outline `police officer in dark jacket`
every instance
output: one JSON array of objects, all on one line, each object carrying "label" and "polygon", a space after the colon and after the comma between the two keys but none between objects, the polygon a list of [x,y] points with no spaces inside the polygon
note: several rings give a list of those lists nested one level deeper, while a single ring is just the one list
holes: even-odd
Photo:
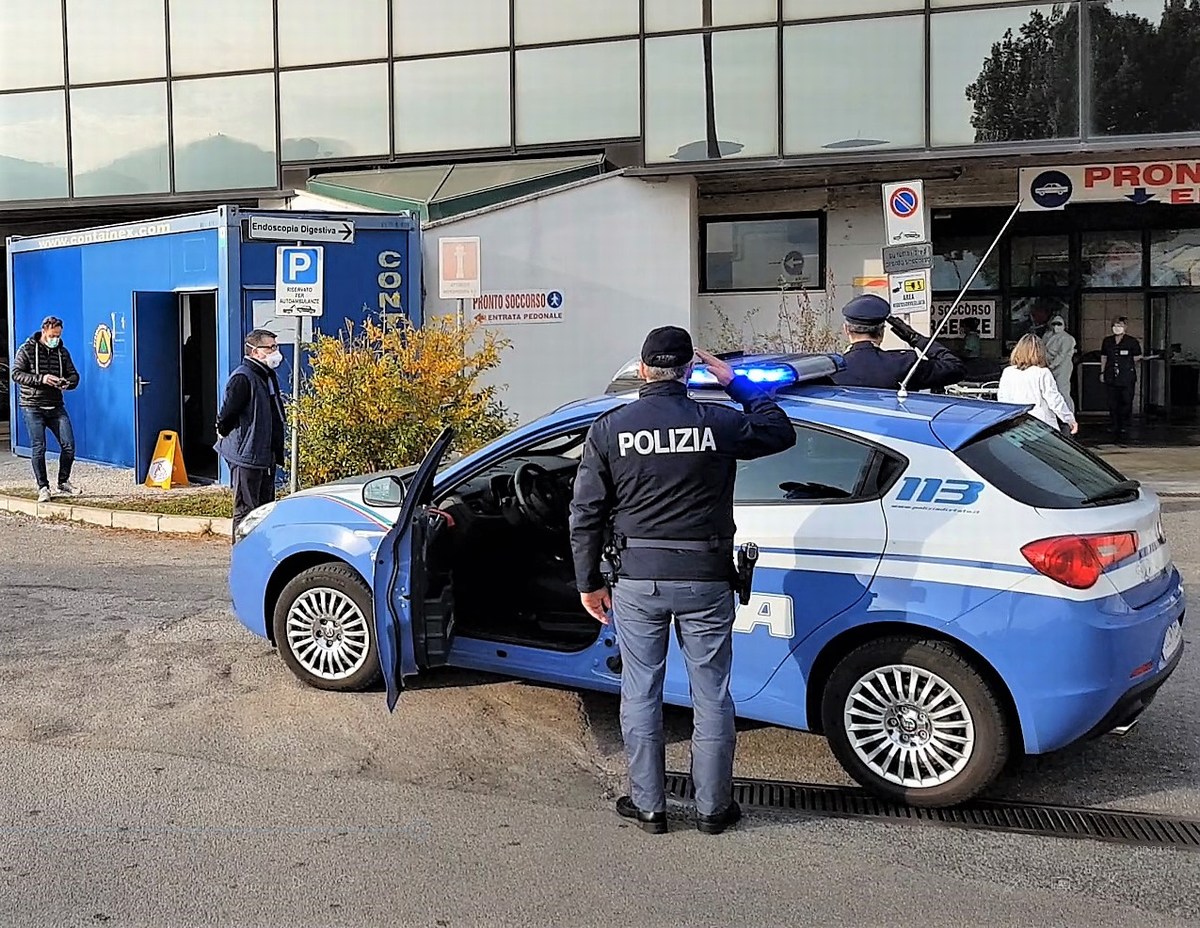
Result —
[{"label": "police officer in dark jacket", "polygon": [[846,369],[834,375],[833,380],[840,385],[896,390],[919,359],[915,350],[885,350],[880,347],[886,323],[899,338],[914,348],[926,350],[926,357],[921,360],[908,384],[910,390],[936,389],[960,382],[966,376],[966,369],[962,361],[940,343],[920,335],[905,322],[891,314],[891,308],[887,301],[878,296],[866,294],[852,299],[843,309],[845,334],[851,344],[844,356]]},{"label": "police officer in dark jacket", "polygon": [[282,361],[275,335],[268,330],[256,329],[246,337],[246,355],[242,364],[233,371],[226,386],[225,397],[217,418],[218,441],[214,447],[230,467],[234,496],[233,524],[235,540],[238,523],[252,510],[275,499],[275,467],[282,466],[284,450],[284,411],[276,369]]},{"label": "police officer in dark jacket", "polygon": [[[577,584],[585,608],[604,625],[613,611],[622,658],[621,725],[630,769],[631,795],[618,799],[617,812],[651,833],[665,833],[665,744],[662,726],[662,694],[670,624],[674,618],[690,681],[694,714],[692,761],[699,829],[714,835],[740,819],[740,810],[731,797],[735,742],[734,709],[729,689],[734,617],[733,490],[737,461],[762,457],[794,446],[797,435],[784,410],[745,377],[736,377],[728,364],[694,348],[688,332],[673,326],[650,331],[641,350],[641,398],[599,418],[590,430],[575,482],[571,514],[571,536]],[[742,409],[691,400],[686,384],[697,356]],[[600,567],[607,536],[615,581],[610,592]]]}]

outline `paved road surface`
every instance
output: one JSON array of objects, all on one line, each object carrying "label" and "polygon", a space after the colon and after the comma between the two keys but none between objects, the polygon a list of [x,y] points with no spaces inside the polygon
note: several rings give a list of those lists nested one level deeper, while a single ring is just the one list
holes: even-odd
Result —
[{"label": "paved road surface", "polygon": [[[224,586],[227,543],[123,535],[5,518],[0,523],[0,681],[7,709],[0,718],[0,875],[0,924],[133,926],[502,925],[1029,925],[1032,911],[1041,925],[1200,925],[1200,855],[884,824],[751,816],[740,830],[715,839],[680,824],[667,838],[652,838],[620,824],[609,805],[621,774],[615,700],[449,672],[404,695],[399,712],[388,717],[378,693],[335,697],[300,687],[270,650],[230,618]],[[1197,814],[1200,809],[1200,659],[1192,657],[1133,735],[1040,761],[1000,785],[1000,793]],[[822,741],[796,733],[751,726],[740,735],[742,772],[842,781]],[[1178,561],[1200,578],[1200,503],[1175,503],[1167,523]],[[686,717],[671,713],[673,761],[686,766]]]}]

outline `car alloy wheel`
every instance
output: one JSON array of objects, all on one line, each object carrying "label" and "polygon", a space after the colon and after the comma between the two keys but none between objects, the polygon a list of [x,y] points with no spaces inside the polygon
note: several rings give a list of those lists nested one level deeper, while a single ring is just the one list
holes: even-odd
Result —
[{"label": "car alloy wheel", "polygon": [[845,726],[852,747],[859,758],[875,775],[904,788],[928,788],[952,781],[969,763],[975,747],[975,724],[965,699],[951,684],[933,672],[907,664],[892,664],[874,670],[860,677],[850,690],[843,709]]},{"label": "car alloy wheel", "polygon": [[344,592],[327,587],[314,587],[300,594],[292,603],[286,618],[287,646],[303,669],[314,676],[327,681],[343,680],[355,674],[364,664],[368,655],[369,631],[366,618],[356,602]]}]

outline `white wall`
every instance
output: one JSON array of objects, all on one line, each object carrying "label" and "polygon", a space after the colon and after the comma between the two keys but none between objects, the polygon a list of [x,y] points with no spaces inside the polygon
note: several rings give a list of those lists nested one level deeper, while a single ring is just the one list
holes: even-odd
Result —
[{"label": "white wall", "polygon": [[667,323],[692,328],[697,276],[695,194],[692,180],[646,181],[611,174],[425,227],[423,248],[426,316],[457,313],[457,302],[438,299],[437,239],[447,236],[480,236],[483,293],[559,290],[564,295],[562,322],[495,326],[511,343],[492,382],[508,385],[500,397],[525,422],[576,398],[603,393],[615,371],[637,355],[647,330]]},{"label": "white wall", "polygon": [[[881,254],[884,241],[884,215],[880,183],[850,186],[801,188],[765,193],[701,197],[698,204],[699,217],[825,211],[827,220],[827,290],[809,292],[810,303],[825,315],[832,330],[841,330],[840,310],[852,297],[868,291],[887,299],[887,286],[856,286],[855,279],[884,279]],[[1016,170],[979,167],[966,170],[956,179],[928,179],[925,185],[930,211],[946,206],[1014,205],[1018,186]],[[699,293],[697,284],[697,319],[702,336],[716,331],[723,316],[747,337],[778,325],[780,297],[778,293]],[[916,179],[922,176],[921,165],[899,166],[892,180]],[[915,314],[908,320],[919,332],[929,333],[928,314]],[[889,332],[884,347],[902,346]]]}]

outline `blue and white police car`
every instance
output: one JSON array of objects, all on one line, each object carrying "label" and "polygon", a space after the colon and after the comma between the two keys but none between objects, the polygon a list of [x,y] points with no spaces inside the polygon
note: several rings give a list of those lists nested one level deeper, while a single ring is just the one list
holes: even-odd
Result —
[{"label": "blue and white police car", "polygon": [[[1014,753],[1040,754],[1133,724],[1182,659],[1185,594],[1171,558],[1156,496],[1016,406],[960,397],[836,387],[828,379],[843,363],[838,355],[743,356],[735,368],[772,389],[797,428],[797,443],[787,452],[739,465],[736,484],[737,541],[755,541],[761,552],[750,602],[737,610],[732,688],[738,716],[825,735],[849,775],[880,796],[922,806],[951,806],[984,790]],[[233,550],[230,583],[236,613],[247,628],[274,643],[287,666],[308,685],[329,690],[362,690],[384,678],[392,710],[407,678],[447,665],[587,689],[618,692],[621,666],[615,635],[583,612],[573,580],[567,530],[572,483],[588,428],[600,414],[637,396],[627,368],[601,397],[571,403],[443,467],[451,435],[443,432],[419,467],[350,479],[308,489],[253,512],[240,526]],[[665,700],[686,707],[690,695],[684,664],[673,640],[666,673]],[[706,370],[695,370],[691,394],[703,402],[730,402]]]}]

